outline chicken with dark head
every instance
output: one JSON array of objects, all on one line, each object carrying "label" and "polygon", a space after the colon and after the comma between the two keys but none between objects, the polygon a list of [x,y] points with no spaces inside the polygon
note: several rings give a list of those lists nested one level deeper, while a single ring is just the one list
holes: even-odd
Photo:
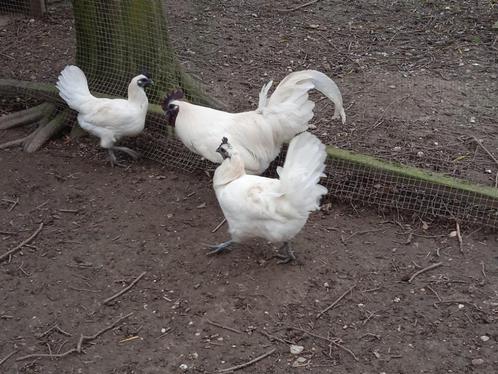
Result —
[{"label": "chicken with dark head", "polygon": [[132,79],[128,87],[128,99],[97,98],[90,93],[86,77],[82,70],[76,66],[66,66],[61,73],[56,84],[60,95],[70,108],[78,112],[77,120],[80,126],[89,133],[100,138],[101,147],[107,149],[110,157],[111,165],[121,165],[117,161],[114,151],[124,152],[134,159],[139,157],[138,153],[127,147],[114,145],[117,141],[124,137],[136,136],[143,131],[148,107],[148,99],[144,89],[153,83],[149,73],[139,74]]},{"label": "chicken with dark head", "polygon": [[278,155],[283,144],[290,141],[296,135],[308,129],[308,123],[312,119],[315,103],[309,99],[309,90],[316,89],[321,92],[335,104],[335,110],[333,118],[340,118],[344,124],[346,118],[341,93],[335,82],[323,73],[312,70],[293,72],[283,79],[269,98],[268,93],[272,84],[271,81],[262,88],[259,97],[259,104],[256,110],[239,113],[231,113],[193,104],[184,100],[182,92],[177,90],[166,96],[162,104],[169,124],[175,127],[175,133],[187,148],[194,152],[215,163],[221,163],[222,159],[216,150],[220,140],[223,136],[227,136],[233,146],[237,148],[240,157],[244,163],[246,172],[250,174],[261,174]]}]

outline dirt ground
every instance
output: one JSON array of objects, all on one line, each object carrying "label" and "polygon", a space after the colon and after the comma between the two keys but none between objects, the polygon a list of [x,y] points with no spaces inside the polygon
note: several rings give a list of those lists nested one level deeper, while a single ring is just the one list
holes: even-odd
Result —
[{"label": "dirt ground", "polygon": [[[498,235],[483,228],[462,226],[463,245],[451,234],[455,226],[407,216],[385,215],[369,207],[335,204],[313,215],[295,241],[298,263],[279,266],[272,257],[277,247],[261,241],[252,241],[219,256],[206,256],[206,246],[227,239],[226,226],[213,233],[222,216],[208,178],[203,172],[191,174],[143,160],[130,164],[129,169],[110,168],[92,138],[75,143],[59,139],[32,156],[15,149],[0,151],[0,256],[41,229],[35,238],[0,265],[0,371],[7,373],[212,373],[271,354],[239,370],[246,373],[493,373],[498,366],[498,253]],[[493,185],[498,166],[468,138],[475,136],[493,153],[498,155],[496,112],[498,88],[496,14],[492,1],[321,1],[286,13],[304,2],[290,1],[274,2],[202,1],[170,2],[171,36],[183,62],[213,93],[237,111],[255,106],[260,86],[270,78],[279,80],[290,70],[313,68],[327,72],[341,86],[349,120],[345,126],[329,121],[333,108],[321,101],[315,117],[316,133],[331,144]],[[64,2],[57,2],[56,10],[43,20],[9,16],[0,19],[0,77],[52,81],[63,66],[74,59],[72,20]],[[16,102],[1,100],[1,114],[33,105],[21,98]],[[81,334],[94,338],[83,341],[82,350],[59,357],[24,357],[33,354],[60,354],[76,348]],[[21,136],[24,128],[0,133],[2,140]],[[130,290],[107,304],[103,301],[129,285]],[[304,347],[299,354],[289,353],[292,344]],[[429,270],[409,278],[432,264]]]}]

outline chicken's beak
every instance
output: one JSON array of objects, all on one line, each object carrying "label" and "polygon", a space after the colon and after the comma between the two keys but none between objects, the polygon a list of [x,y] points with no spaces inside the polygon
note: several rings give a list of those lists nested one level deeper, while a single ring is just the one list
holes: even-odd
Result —
[{"label": "chicken's beak", "polygon": [[144,84],[144,87],[147,87],[153,85],[154,83],[152,79],[148,79]]}]

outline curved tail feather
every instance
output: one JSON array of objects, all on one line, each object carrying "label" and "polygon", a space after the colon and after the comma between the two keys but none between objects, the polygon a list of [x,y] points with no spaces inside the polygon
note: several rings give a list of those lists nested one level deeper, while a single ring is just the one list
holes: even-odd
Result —
[{"label": "curved tail feather", "polygon": [[308,92],[313,89],[317,89],[334,103],[335,107],[334,118],[341,118],[343,124],[346,120],[346,115],[343,106],[343,102],[341,93],[336,83],[326,75],[318,71],[312,70],[306,70],[291,73],[283,79],[269,98],[266,97],[271,84],[266,84],[262,89],[260,93],[258,111],[266,118],[272,122],[274,137],[277,141],[283,142],[288,141],[300,132],[305,131],[308,127],[308,122],[312,119],[315,103],[309,99]]}]

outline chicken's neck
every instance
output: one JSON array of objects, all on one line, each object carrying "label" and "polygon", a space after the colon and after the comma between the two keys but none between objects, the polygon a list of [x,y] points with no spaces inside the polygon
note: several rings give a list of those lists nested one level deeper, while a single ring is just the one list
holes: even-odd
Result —
[{"label": "chicken's neck", "polygon": [[147,96],[146,95],[143,89],[139,87],[136,84],[132,83],[128,86],[128,100],[129,102],[139,106],[142,109],[147,110],[148,102]]},{"label": "chicken's neck", "polygon": [[239,155],[236,153],[229,158],[225,159],[222,163],[216,170],[213,179],[213,186],[216,190],[216,188],[224,186],[241,177],[245,175],[245,169],[243,161]]}]

